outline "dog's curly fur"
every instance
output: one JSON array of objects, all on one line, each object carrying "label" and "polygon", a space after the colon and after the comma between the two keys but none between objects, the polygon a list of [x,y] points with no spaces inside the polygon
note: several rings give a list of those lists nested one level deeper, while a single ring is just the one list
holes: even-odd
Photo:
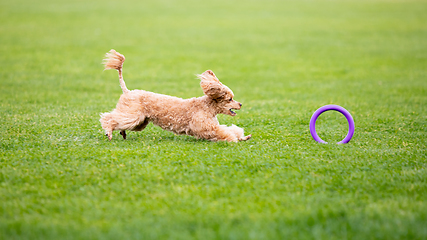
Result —
[{"label": "dog's curly fur", "polygon": [[159,126],[163,129],[179,134],[184,134],[193,136],[200,139],[205,139],[213,141],[223,141],[236,142],[250,139],[251,135],[245,136],[243,129],[234,125],[230,126],[220,125],[216,116],[218,114],[224,114],[232,116],[237,114],[231,110],[241,108],[242,104],[233,100],[234,94],[228,87],[222,84],[211,70],[208,70],[198,76],[201,81],[200,85],[205,95],[197,98],[184,99],[150,92],[142,90],[128,90],[122,76],[122,68],[125,57],[114,50],[111,50],[104,59],[105,69],[118,69],[120,85],[123,92],[116,107],[113,111],[101,114],[100,122],[109,140],[112,140],[112,132],[115,130],[120,130],[120,134],[126,139],[126,130],[135,131],[141,131],[146,127],[149,122]]}]

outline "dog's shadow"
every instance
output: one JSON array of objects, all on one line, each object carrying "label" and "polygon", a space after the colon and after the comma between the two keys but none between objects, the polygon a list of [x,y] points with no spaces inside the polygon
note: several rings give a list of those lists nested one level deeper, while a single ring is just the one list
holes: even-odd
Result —
[{"label": "dog's shadow", "polygon": [[194,144],[200,144],[204,145],[209,144],[213,144],[218,146],[222,146],[227,147],[234,142],[221,141],[219,142],[211,141],[204,139],[198,139],[194,137],[186,135],[178,135],[173,133],[160,130],[147,130],[149,131],[138,132],[134,132],[128,131],[125,140],[117,131],[113,138],[110,142],[107,137],[100,131],[95,138],[100,142],[109,143],[119,144],[128,142],[134,144],[138,143],[151,144],[169,144],[173,143]]}]

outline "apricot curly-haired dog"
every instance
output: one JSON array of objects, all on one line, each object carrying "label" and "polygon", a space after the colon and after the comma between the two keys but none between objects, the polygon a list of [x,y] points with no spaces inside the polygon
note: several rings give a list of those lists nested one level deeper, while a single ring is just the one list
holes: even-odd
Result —
[{"label": "apricot curly-haired dog", "polygon": [[126,57],[112,49],[104,58],[105,69],[118,69],[120,85],[123,92],[116,107],[113,111],[101,114],[100,122],[109,140],[112,140],[112,132],[115,130],[120,130],[120,134],[126,139],[126,130],[135,131],[141,131],[146,127],[149,122],[159,126],[163,129],[179,134],[184,134],[193,136],[199,139],[205,139],[213,141],[223,141],[236,142],[250,139],[251,135],[245,136],[243,129],[234,125],[230,126],[220,125],[216,116],[218,114],[224,114],[232,116],[237,115],[232,109],[240,109],[242,104],[234,100],[233,92],[226,86],[222,84],[210,69],[198,76],[201,81],[200,85],[205,95],[197,98],[183,99],[171,96],[140,90],[128,90],[123,79],[122,72],[122,67]]}]

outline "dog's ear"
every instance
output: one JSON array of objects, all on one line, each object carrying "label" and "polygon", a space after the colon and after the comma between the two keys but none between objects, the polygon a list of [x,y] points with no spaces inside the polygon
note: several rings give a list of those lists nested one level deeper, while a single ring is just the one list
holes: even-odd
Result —
[{"label": "dog's ear", "polygon": [[202,74],[207,74],[211,76],[217,80],[219,81],[215,75],[212,70],[208,70],[206,71]]},{"label": "dog's ear", "polygon": [[206,95],[213,99],[218,99],[225,95],[227,93],[224,91],[224,87],[219,84],[215,82],[209,82],[201,81],[200,85],[205,95]]},{"label": "dog's ear", "polygon": [[203,73],[199,75],[198,76],[200,80],[201,80],[200,85],[205,95],[209,96],[213,99],[217,99],[226,94],[223,84],[222,84],[211,70],[208,70]]},{"label": "dog's ear", "polygon": [[213,72],[213,71],[210,70],[206,70],[205,72],[197,76],[203,81],[204,80],[217,82],[220,83],[220,82]]}]

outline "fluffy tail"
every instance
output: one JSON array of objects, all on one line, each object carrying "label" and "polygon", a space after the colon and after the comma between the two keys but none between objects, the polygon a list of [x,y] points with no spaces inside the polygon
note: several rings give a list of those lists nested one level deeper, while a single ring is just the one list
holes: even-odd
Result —
[{"label": "fluffy tail", "polygon": [[109,69],[113,69],[118,70],[119,76],[120,85],[124,94],[129,92],[123,79],[122,72],[123,64],[125,60],[125,59],[124,55],[120,54],[113,49],[104,55],[107,57],[103,60],[103,64],[105,65],[105,70]]}]

